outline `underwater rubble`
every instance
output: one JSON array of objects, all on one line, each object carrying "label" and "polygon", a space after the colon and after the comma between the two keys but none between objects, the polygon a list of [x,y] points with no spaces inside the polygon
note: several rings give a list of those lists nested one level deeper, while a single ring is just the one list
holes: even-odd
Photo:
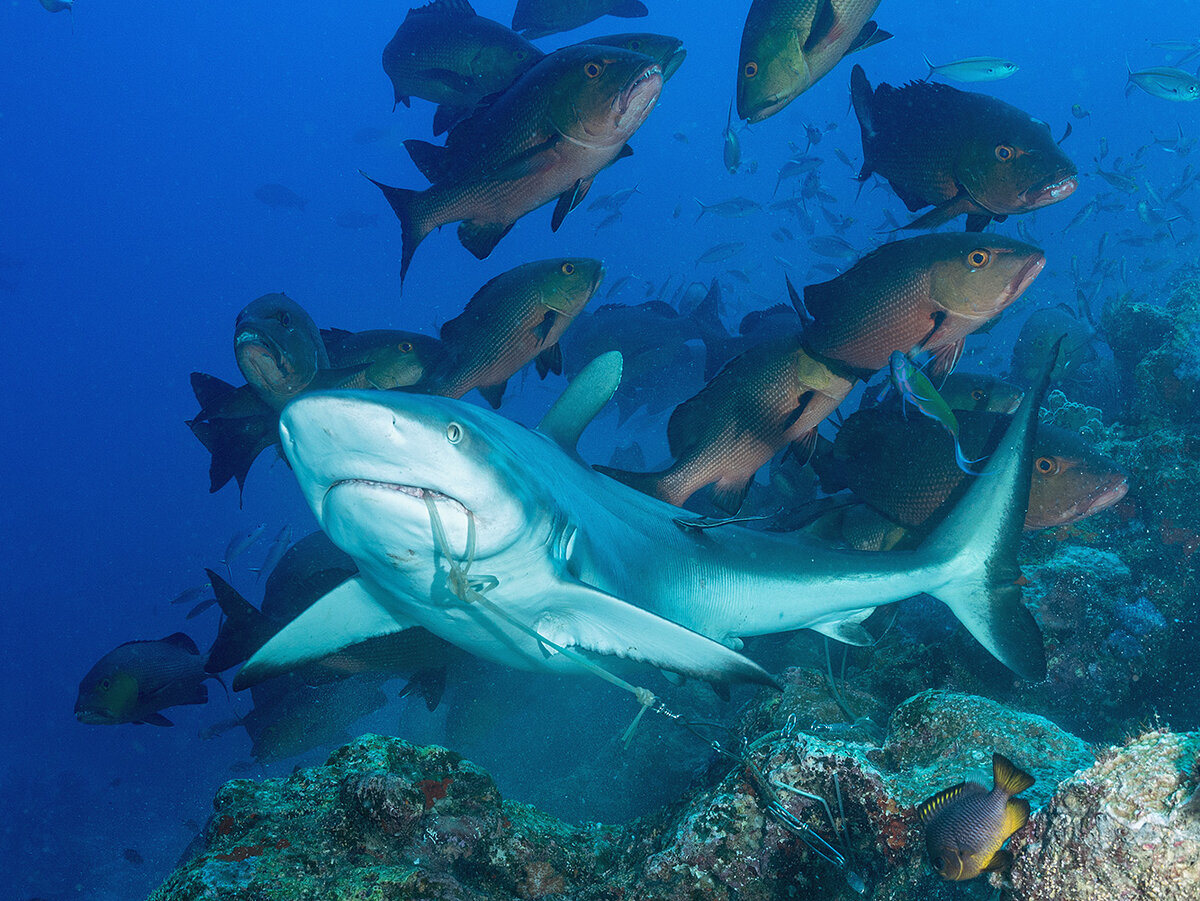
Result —
[{"label": "underwater rubble", "polygon": [[[1001,874],[953,886],[930,871],[916,807],[925,797],[986,767],[994,750],[1020,760],[1038,779],[1027,795],[1037,812],[1010,844],[1017,854],[1010,883],[1002,883],[1005,901],[1086,901],[1093,898],[1200,898],[1200,817],[1188,803],[1200,780],[1200,735],[1151,732],[1094,756],[1089,745],[1045,719],[984,698],[942,691],[924,691],[893,710],[885,736],[856,728],[838,732],[820,724],[802,725],[821,678],[796,667],[782,674],[783,694],[764,692],[742,712],[738,739],[716,736],[719,751],[690,794],[674,805],[623,826],[569,825],[525,804],[502,798],[490,775],[454,752],[381,736],[363,736],[335,752],[324,766],[301,769],[286,779],[229,781],[219,792],[199,846],[151,897],[151,901],[315,899],[469,899],[475,901],[546,898],[747,901],[804,898],[816,901],[994,898]],[[1176,885],[1174,895],[1147,894],[1148,886]]]}]

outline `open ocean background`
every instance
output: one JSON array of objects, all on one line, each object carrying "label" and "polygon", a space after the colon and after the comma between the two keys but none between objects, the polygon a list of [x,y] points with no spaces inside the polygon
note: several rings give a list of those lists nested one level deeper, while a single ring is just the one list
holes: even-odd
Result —
[{"label": "open ocean background", "polygon": [[[268,451],[255,464],[240,508],[236,488],[207,493],[208,454],[183,424],[196,410],[187,375],[201,369],[240,385],[232,350],[233,319],[247,301],[283,290],[325,326],[436,331],[487,279],[524,261],[571,254],[604,258],[608,286],[627,273],[660,284],[671,275],[705,282],[736,264],[751,276],[725,315],[731,330],[748,310],[786,301],[777,253],[791,261],[797,285],[825,279],[803,241],[783,247],[768,238],[784,214],[695,221],[695,196],[709,204],[739,194],[767,204],[791,140],[804,146],[804,123],[837,125],[812,152],[827,157],[821,180],[856,223],[842,236],[864,252],[876,244],[885,207],[905,221],[901,203],[887,189],[862,192],[832,149],[862,160],[858,126],[848,109],[847,62],[780,114],[740,133],[744,162],[758,161],[757,174],[725,172],[720,150],[747,2],[648,0],[649,18],[604,20],[535,42],[544,50],[614,31],[652,31],[682,37],[689,56],[632,142],[636,154],[598,175],[591,198],[638,184],[620,224],[595,232],[603,213],[578,210],[552,235],[547,208],[523,218],[486,262],[471,258],[448,228],[426,240],[400,295],[400,228],[383,199],[358,170],[395,186],[423,186],[400,142],[430,136],[431,103],[395,109],[379,55],[408,9],[403,2],[115,3],[81,0],[72,14],[48,15],[35,0],[14,0],[0,7],[0,306],[3,310],[2,455],[0,653],[0,898],[142,898],[162,881],[211,810],[211,795],[229,777],[289,773],[295,760],[233,772],[250,754],[241,730],[201,742],[200,730],[233,714],[221,686],[211,683],[209,704],[169,710],[175,728],[82,726],[71,714],[79,679],[98,658],[123,641],[187,631],[204,650],[215,636],[217,611],[187,622],[169,600],[219,563],[230,534],[266,522],[265,540],[235,564],[235,585],[257,602],[251,566],[285,522],[303,536],[314,524],[285,464]],[[1101,232],[1142,227],[1133,210],[1100,216],[1062,235],[1081,205],[1108,187],[1094,174],[1098,140],[1108,138],[1111,161],[1159,138],[1200,132],[1199,107],[1124,94],[1126,56],[1135,68],[1171,62],[1151,41],[1195,39],[1200,3],[1078,4],[1059,0],[1031,5],[885,0],[875,18],[896,38],[855,57],[873,81],[897,84],[926,75],[922,52],[937,62],[978,55],[1007,56],[1022,67],[1010,80],[975,86],[1050,122],[1055,135],[1075,125],[1064,147],[1080,167],[1080,188],[1068,201],[999,226],[1007,234],[1024,218],[1049,257],[1045,272],[998,330],[969,340],[970,360],[1001,370],[1026,311],[1072,299],[1071,256],[1091,262]],[[536,751],[573,738],[572,711],[558,718],[498,725],[491,756],[476,756],[512,798],[539,797],[530,786],[553,775],[553,759]],[[422,741],[439,738],[437,715],[394,695],[360,727]],[[565,380],[514,379],[502,413],[535,424]],[[1170,270],[1142,272],[1142,261],[1197,252],[1190,246],[1108,247],[1129,258],[1130,288],[1150,298]],[[1176,180],[1187,160],[1151,148],[1141,175],[1157,185]],[[617,423],[611,412],[586,439],[585,458],[607,463]],[[308,200],[303,210],[269,208],[253,192],[276,181]],[[701,251],[725,241],[747,241],[744,255],[728,263],[697,265]],[[374,227],[344,229],[334,220],[350,210],[379,216]],[[513,3],[478,0],[476,11],[508,24]],[[354,140],[367,127],[387,132],[371,144]],[[1074,120],[1071,105],[1080,103],[1092,116]],[[629,705],[589,686],[604,703]]]}]

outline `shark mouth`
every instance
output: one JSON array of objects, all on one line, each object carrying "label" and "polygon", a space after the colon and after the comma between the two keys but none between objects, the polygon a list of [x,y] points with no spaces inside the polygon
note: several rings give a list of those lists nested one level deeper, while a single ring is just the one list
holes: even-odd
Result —
[{"label": "shark mouth", "polygon": [[415,498],[415,499],[444,506],[467,517],[473,516],[466,506],[456,499],[433,489],[396,483],[375,480],[354,478],[348,478],[333,482],[326,491],[326,497],[339,487],[355,485],[392,491]]}]

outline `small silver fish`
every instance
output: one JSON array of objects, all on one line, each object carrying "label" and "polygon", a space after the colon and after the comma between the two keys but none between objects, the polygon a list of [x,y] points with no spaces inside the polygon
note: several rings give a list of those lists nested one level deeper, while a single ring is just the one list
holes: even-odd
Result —
[{"label": "small silver fish", "polygon": [[1185,102],[1200,100],[1200,79],[1183,70],[1171,67],[1155,67],[1135,72],[1129,69],[1125,96],[1129,96],[1135,86],[1141,89],[1152,96],[1171,101]]},{"label": "small silver fish", "polygon": [[211,583],[206,583],[186,589],[179,593],[171,602],[172,605],[195,604],[206,593],[211,592],[212,588]]},{"label": "small silver fish", "polygon": [[241,555],[260,539],[266,528],[265,523],[244,532],[235,533],[231,538],[227,546],[222,562],[227,568]]},{"label": "small silver fish", "polygon": [[928,78],[938,75],[948,79],[964,83],[995,81],[1010,77],[1018,71],[1018,65],[1010,60],[992,57],[978,57],[966,58],[939,65],[933,64],[926,55],[924,60],[929,69]]},{"label": "small silver fish", "polygon": [[273,541],[261,565],[251,570],[257,573],[258,579],[261,579],[264,573],[270,574],[291,544],[292,529],[290,525],[284,525]]}]

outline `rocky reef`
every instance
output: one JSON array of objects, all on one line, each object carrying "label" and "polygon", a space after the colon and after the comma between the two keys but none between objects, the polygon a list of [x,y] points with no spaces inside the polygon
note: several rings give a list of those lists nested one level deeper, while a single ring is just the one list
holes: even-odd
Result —
[{"label": "rocky reef", "polygon": [[[829,702],[822,675],[799,668],[785,672],[783,694],[765,692],[743,710],[735,736],[717,736],[721,748],[690,792],[674,805],[624,826],[570,825],[502,796],[489,775],[452,751],[367,735],[336,751],[324,766],[303,769],[282,780],[228,782],[217,795],[212,816],[191,854],[152,897],[152,901],[315,899],[406,899],[491,901],[549,898],[673,901],[775,901],[800,897],[820,901],[994,898],[998,886],[1009,901],[1085,901],[1092,898],[1195,898],[1200,862],[1200,818],[1185,805],[1200,779],[1200,736],[1151,732],[1094,760],[1090,746],[1043,718],[974,696],[927,690],[894,710],[884,735],[863,724],[836,730],[812,721],[813,706]],[[946,884],[928,869],[916,805],[934,791],[973,776],[982,780],[994,749],[1028,766],[1038,781],[1027,794],[1037,813],[1011,843],[1017,854],[1010,882]],[[1186,877],[1191,888],[1164,896],[1150,891]]]}]

